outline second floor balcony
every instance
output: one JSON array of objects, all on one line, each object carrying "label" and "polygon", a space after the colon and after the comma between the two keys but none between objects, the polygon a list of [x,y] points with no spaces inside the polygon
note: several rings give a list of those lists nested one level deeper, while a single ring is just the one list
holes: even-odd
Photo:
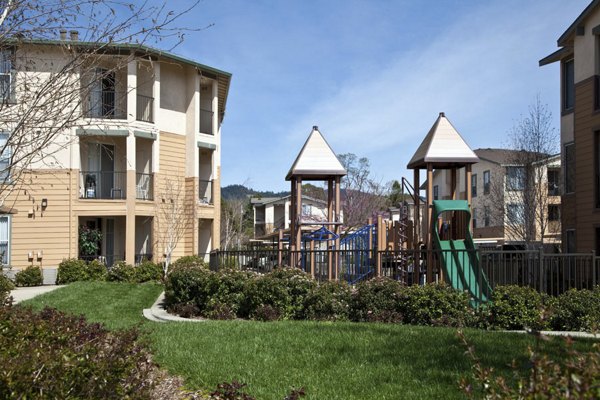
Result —
[{"label": "second floor balcony", "polygon": [[213,128],[213,119],[214,113],[212,110],[200,108],[200,133],[208,134],[210,135],[214,135]]},{"label": "second floor balcony", "polygon": [[213,199],[213,186],[214,180],[199,180],[199,202],[202,204],[210,205],[214,204]]},{"label": "second floor balcony", "polygon": [[84,112],[84,116],[88,118],[117,119],[126,119],[126,94],[113,90],[92,90],[89,94],[88,98],[83,101]]},{"label": "second floor balcony", "polygon": [[154,108],[154,98],[149,96],[139,94],[137,95],[136,114],[136,119],[143,122],[154,123],[153,106]]},{"label": "second floor balcony", "polygon": [[121,200],[125,199],[127,195],[126,190],[126,171],[82,171],[80,174],[80,198],[85,199],[116,200]]}]

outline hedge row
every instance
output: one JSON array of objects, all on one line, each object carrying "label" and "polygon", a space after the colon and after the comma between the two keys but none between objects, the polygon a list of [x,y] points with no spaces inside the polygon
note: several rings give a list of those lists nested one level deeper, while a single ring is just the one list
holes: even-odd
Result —
[{"label": "hedge row", "polygon": [[68,259],[62,261],[58,267],[56,284],[66,284],[78,281],[113,281],[134,283],[138,283],[161,280],[163,273],[161,266],[150,261],[145,261],[135,267],[124,262],[119,262],[108,268],[102,263],[96,260],[89,262],[77,259]]},{"label": "hedge row", "polygon": [[422,286],[405,286],[398,282],[387,278],[378,278],[363,282],[353,288],[344,282],[326,282],[319,285],[308,275],[297,269],[289,268],[277,269],[265,275],[235,270],[210,271],[204,268],[173,268],[166,282],[166,300],[168,309],[185,317],[204,317],[214,319],[246,318],[260,320],[299,319],[328,320],[348,320],[360,322],[391,322],[437,326],[468,326],[492,329],[518,329],[593,330],[600,327],[600,286],[593,290],[571,290],[557,297],[542,295],[530,288],[514,286],[498,286],[494,292],[491,304],[475,310],[469,306],[469,296],[443,284],[434,284]]}]

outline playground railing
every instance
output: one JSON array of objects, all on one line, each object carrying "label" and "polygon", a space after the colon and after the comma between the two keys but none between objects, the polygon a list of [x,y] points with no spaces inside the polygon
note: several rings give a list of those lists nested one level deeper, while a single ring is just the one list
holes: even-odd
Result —
[{"label": "playground railing", "polygon": [[210,268],[215,271],[225,267],[265,273],[278,266],[295,266],[310,274],[318,281],[333,280],[344,280],[352,284],[382,275],[409,285],[427,282],[427,272],[429,268],[432,280],[452,282],[457,276],[447,276],[447,271],[443,268],[444,256],[459,260],[470,259],[477,267],[457,269],[453,271],[464,282],[477,282],[478,291],[487,284],[493,289],[496,285],[510,285],[529,286],[543,293],[557,295],[571,288],[590,289],[600,284],[600,258],[593,253],[567,254],[551,254],[536,250],[512,251],[479,249],[475,250],[462,249],[454,250],[406,250],[390,251],[339,249],[321,249],[296,251],[271,249],[250,249],[252,250],[213,251],[210,255]]}]

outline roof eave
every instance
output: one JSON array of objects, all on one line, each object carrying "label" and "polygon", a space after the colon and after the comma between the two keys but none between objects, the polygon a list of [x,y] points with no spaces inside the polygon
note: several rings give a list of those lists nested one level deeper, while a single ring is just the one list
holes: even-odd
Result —
[{"label": "roof eave", "polygon": [[559,38],[557,41],[558,46],[565,46],[568,44],[569,40],[573,35],[575,31],[582,23],[584,19],[588,16],[590,12],[600,4],[600,0],[593,0],[582,12],[575,20]]},{"label": "roof eave", "polygon": [[573,54],[573,46],[567,46],[561,48],[549,55],[545,57],[539,61],[539,67],[544,66],[561,60]]}]

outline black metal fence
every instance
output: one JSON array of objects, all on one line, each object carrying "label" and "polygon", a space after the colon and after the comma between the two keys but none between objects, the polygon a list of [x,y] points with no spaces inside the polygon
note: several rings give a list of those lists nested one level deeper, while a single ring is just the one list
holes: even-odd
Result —
[{"label": "black metal fence", "polygon": [[80,198],[89,199],[126,199],[126,172],[122,171],[82,171],[80,174],[80,183],[81,187],[80,194]]},{"label": "black metal fence", "polygon": [[138,94],[137,96],[136,111],[136,118],[138,121],[149,122],[151,123],[154,122],[153,112],[153,108],[154,98],[149,96],[146,96]]},{"label": "black metal fence", "polygon": [[418,251],[412,250],[390,251],[360,250],[311,250],[301,251],[257,249],[253,250],[215,251],[209,254],[211,270],[218,270],[224,267],[232,267],[262,273],[269,272],[278,265],[289,266],[293,265],[312,275],[319,281],[334,279],[344,280],[352,284],[378,276],[386,276],[409,285],[427,282],[428,269],[434,281],[454,282],[465,290],[471,290],[474,296],[485,295],[487,288],[492,289],[498,285],[512,285],[529,286],[543,293],[557,295],[571,288],[584,289],[591,289],[600,283],[600,257],[596,257],[594,253],[576,254],[550,254],[537,251],[451,250]]}]

